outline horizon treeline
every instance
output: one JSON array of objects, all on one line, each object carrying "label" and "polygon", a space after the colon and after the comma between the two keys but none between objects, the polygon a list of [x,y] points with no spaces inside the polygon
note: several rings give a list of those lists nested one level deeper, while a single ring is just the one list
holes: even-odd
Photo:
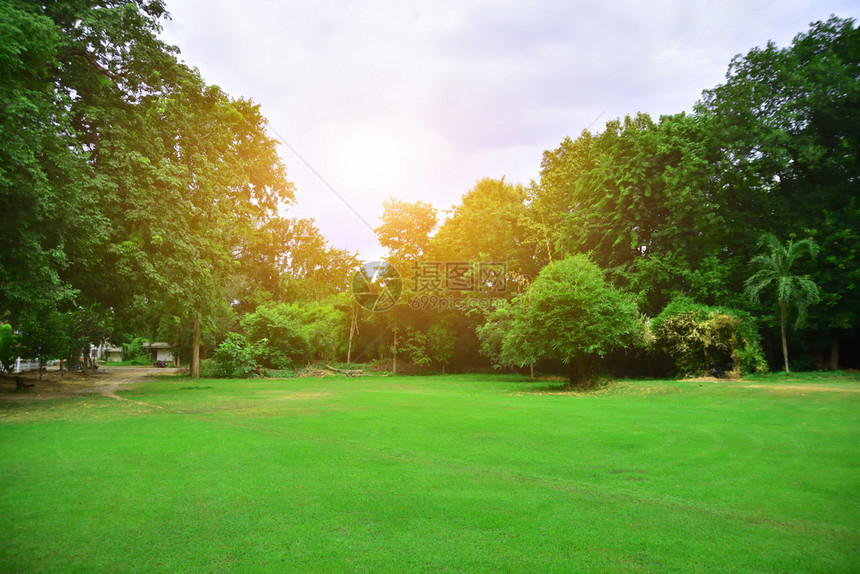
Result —
[{"label": "horizon treeline", "polygon": [[[490,367],[560,369],[563,362],[546,354],[517,362],[499,360],[499,343],[512,333],[506,313],[524,305],[541,272],[575,256],[582,274],[598,268],[602,283],[630,299],[646,332],[669,309],[709,309],[723,317],[741,317],[749,344],[759,345],[773,368],[780,364],[778,304],[767,292],[757,304],[744,291],[762,235],[772,234],[785,244],[811,239],[818,255],[797,260],[792,271],[816,283],[820,302],[809,307],[804,327],[788,333],[795,368],[855,367],[860,317],[860,224],[858,149],[860,145],[860,33],[852,19],[817,22],[785,48],[770,44],[733,59],[723,84],[707,90],[691,112],[653,118],[637,112],[563,141],[543,154],[539,179],[527,185],[482,178],[442,220],[432,204],[389,199],[377,234],[399,276],[397,302],[371,312],[354,295],[358,253],[332,248],[310,220],[279,216],[295,197],[257,104],[228,96],[177,60],[177,50],[158,40],[164,2],[7,2],[0,7],[7,31],[0,54],[0,128],[5,146],[0,152],[0,322],[10,323],[3,345],[23,356],[75,359],[92,343],[144,337],[172,342],[185,363],[229,344],[233,354],[272,369],[296,368],[315,361],[350,363],[376,361],[389,370],[470,370]],[[599,368],[616,375],[669,375],[682,370],[676,356],[651,333],[605,353]],[[701,365],[731,368],[733,348],[726,342]]]}]

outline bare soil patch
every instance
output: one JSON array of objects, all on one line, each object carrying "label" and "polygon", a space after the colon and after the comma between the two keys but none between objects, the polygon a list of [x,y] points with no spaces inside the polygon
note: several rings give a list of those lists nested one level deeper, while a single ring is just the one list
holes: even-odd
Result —
[{"label": "bare soil patch", "polygon": [[149,377],[171,375],[176,373],[178,369],[170,368],[136,367],[101,367],[97,372],[81,373],[65,373],[62,377],[58,371],[43,372],[41,380],[37,372],[18,375],[34,387],[17,391],[14,377],[0,377],[0,401],[18,402],[37,401],[91,394],[98,394],[121,400],[127,400],[117,395],[116,391],[134,388],[134,386]]},{"label": "bare soil patch", "polygon": [[731,382],[733,379],[723,378],[719,378],[711,376],[705,376],[703,377],[689,378],[683,379],[682,378],[683,382],[697,382],[701,383],[703,382],[714,383],[718,383]]}]

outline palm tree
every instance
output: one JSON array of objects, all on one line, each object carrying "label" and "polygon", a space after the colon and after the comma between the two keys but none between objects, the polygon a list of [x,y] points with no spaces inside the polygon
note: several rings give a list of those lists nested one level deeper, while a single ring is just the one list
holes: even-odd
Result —
[{"label": "palm tree", "polygon": [[745,282],[745,292],[754,303],[759,302],[760,293],[771,284],[775,282],[777,298],[780,308],[781,331],[785,373],[789,374],[789,366],[785,324],[787,307],[790,303],[797,308],[798,314],[794,329],[800,328],[805,320],[809,306],[819,301],[818,286],[809,278],[791,274],[791,267],[795,260],[806,252],[813,258],[818,253],[818,246],[811,240],[807,239],[795,242],[790,241],[784,247],[774,234],[768,233],[762,236],[758,243],[758,248],[763,248],[767,251],[752,258],[751,264],[759,269]]}]

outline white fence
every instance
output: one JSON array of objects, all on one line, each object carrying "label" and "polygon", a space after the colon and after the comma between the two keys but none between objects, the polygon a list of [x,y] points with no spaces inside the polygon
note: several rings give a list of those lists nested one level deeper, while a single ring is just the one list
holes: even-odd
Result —
[{"label": "white fence", "polygon": [[16,367],[15,371],[18,372],[37,370],[40,368],[39,361],[37,360],[26,360],[18,358],[16,362]]},{"label": "white fence", "polygon": [[[25,359],[17,358],[14,367],[12,371],[14,373],[19,373],[27,371],[38,370],[39,368],[39,361],[36,359]],[[0,370],[5,370],[3,367],[2,363],[0,363]]]}]

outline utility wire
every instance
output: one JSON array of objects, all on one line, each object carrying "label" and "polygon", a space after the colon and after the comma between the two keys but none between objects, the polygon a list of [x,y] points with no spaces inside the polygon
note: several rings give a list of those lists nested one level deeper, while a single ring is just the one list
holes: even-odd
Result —
[{"label": "utility wire", "polygon": [[[375,234],[375,230],[349,202],[340,194],[334,188],[303,156],[280,135],[271,125],[267,125],[268,129],[277,137],[279,141],[292,151],[295,156],[304,163],[331,192],[337,197]],[[585,129],[587,130],[610,108],[606,107]]]},{"label": "utility wire", "polygon": [[594,123],[607,111],[608,111],[609,107],[606,107],[596,118],[595,116],[594,120],[584,129],[589,130]]},{"label": "utility wire", "polygon": [[375,230],[347,200],[337,192],[334,188],[308,161],[275,130],[271,125],[267,125],[268,129],[306,165],[319,179],[326,186],[375,234]]}]

